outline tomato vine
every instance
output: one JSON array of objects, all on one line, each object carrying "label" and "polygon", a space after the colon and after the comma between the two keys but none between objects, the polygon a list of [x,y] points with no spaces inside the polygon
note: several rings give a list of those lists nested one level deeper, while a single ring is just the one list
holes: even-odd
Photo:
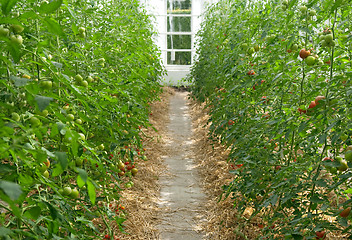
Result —
[{"label": "tomato vine", "polygon": [[351,197],[352,189],[350,184],[352,163],[349,156],[351,141],[351,103],[350,98],[352,82],[351,55],[352,36],[350,18],[351,8],[347,1],[340,0],[308,1],[232,1],[222,0],[208,9],[201,29],[198,34],[199,38],[197,51],[198,59],[192,68],[189,80],[192,84],[192,94],[197,100],[205,102],[210,115],[210,137],[227,145],[231,150],[229,163],[238,167],[232,170],[234,177],[232,182],[224,187],[224,197],[232,196],[235,208],[240,212],[251,209],[252,214],[248,221],[258,214],[262,217],[263,235],[257,238],[284,239],[312,239],[326,234],[344,236],[351,236],[350,216],[342,217],[338,214],[351,206]]}]

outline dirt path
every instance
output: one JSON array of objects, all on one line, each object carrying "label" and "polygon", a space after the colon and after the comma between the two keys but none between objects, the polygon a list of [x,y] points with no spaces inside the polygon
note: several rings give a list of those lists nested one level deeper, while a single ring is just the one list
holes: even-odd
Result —
[{"label": "dirt path", "polygon": [[160,206],[162,209],[162,220],[158,227],[160,234],[160,239],[165,240],[181,239],[188,240],[199,240],[203,238],[203,234],[200,231],[200,223],[203,221],[201,215],[201,210],[200,206],[204,204],[205,195],[203,194],[199,185],[199,177],[195,168],[194,157],[192,150],[193,143],[192,138],[192,126],[189,114],[189,109],[187,105],[187,92],[176,92],[170,99],[170,105],[169,114],[170,120],[167,127],[168,133],[166,144],[167,155],[162,157],[167,168],[166,174],[160,177],[160,183],[161,187],[160,194],[161,199]]}]

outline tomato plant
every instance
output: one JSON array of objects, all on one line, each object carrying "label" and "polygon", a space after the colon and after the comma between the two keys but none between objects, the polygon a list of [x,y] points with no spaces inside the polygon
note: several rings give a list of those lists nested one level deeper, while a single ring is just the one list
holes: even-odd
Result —
[{"label": "tomato plant", "polygon": [[[109,227],[114,221],[121,230],[125,219],[111,212],[107,206],[113,201],[119,201],[121,192],[126,182],[133,182],[132,178],[137,172],[137,167],[128,175],[121,174],[114,166],[126,161],[137,166],[144,156],[139,156],[133,148],[143,148],[140,126],[149,126],[149,103],[157,99],[162,90],[158,80],[164,72],[159,59],[157,48],[153,41],[153,31],[150,19],[141,8],[138,1],[79,1],[46,0],[14,1],[1,1],[0,24],[0,209],[0,237],[5,239],[92,239],[103,238],[107,232],[111,236],[119,234]],[[101,218],[103,224],[95,225],[94,218]]]},{"label": "tomato plant", "polygon": [[[338,216],[340,207],[347,210],[350,205],[352,189],[350,182],[352,176],[350,159],[351,153],[345,150],[351,142],[351,130],[352,104],[351,100],[352,54],[350,47],[352,42],[351,5],[342,0],[304,1],[284,1],[278,6],[277,1],[232,1],[222,0],[210,7],[204,17],[204,21],[198,35],[197,61],[192,68],[189,80],[192,84],[192,94],[195,99],[206,103],[210,117],[210,137],[220,141],[231,149],[229,160],[233,165],[243,165],[238,169],[232,169],[233,181],[225,185],[223,196],[231,196],[235,210],[242,214],[248,208],[252,209],[252,216],[243,220],[250,221],[259,214],[266,226],[276,225],[275,229],[263,228],[262,239],[305,239],[323,238],[331,232],[335,232],[350,238],[352,227],[345,218]],[[260,45],[257,51],[251,51],[248,55],[247,49]],[[264,87],[257,87],[261,79],[265,79]],[[229,118],[236,123],[226,128]],[[220,46],[221,51],[216,51],[216,46]],[[216,89],[225,89],[220,94]],[[328,221],[329,216],[335,220]]]}]

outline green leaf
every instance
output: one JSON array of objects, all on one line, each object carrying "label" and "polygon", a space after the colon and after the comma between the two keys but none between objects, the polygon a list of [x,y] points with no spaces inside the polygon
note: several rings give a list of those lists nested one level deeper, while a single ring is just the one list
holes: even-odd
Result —
[{"label": "green leaf", "polygon": [[35,99],[37,103],[39,110],[42,111],[46,109],[49,105],[50,103],[53,99],[53,98],[42,96],[36,96]]},{"label": "green leaf", "polygon": [[1,6],[3,14],[5,15],[9,14],[9,13],[13,7],[14,7],[18,0],[1,0]]},{"label": "green leaf", "polygon": [[79,174],[77,177],[77,184],[81,189],[85,184],[85,180],[84,182],[82,178]]},{"label": "green leaf", "polygon": [[312,195],[314,196],[310,198],[310,201],[314,203],[318,203],[318,204],[323,202],[323,199],[320,199],[318,196],[314,195]]},{"label": "green leaf", "polygon": [[56,211],[58,210],[54,208],[49,202],[45,202],[45,203],[48,207],[50,212],[50,214],[53,220],[57,219],[59,215],[58,211]]},{"label": "green leaf", "polygon": [[61,122],[56,122],[57,127],[58,129],[58,133],[59,131],[62,135],[66,134],[61,132],[64,128],[65,129],[66,126],[67,125]]},{"label": "green leaf", "polygon": [[88,174],[87,173],[84,169],[78,168],[77,169],[79,173],[79,177],[80,176],[84,183],[87,183],[88,178]]},{"label": "green leaf", "polygon": [[324,179],[320,179],[316,181],[315,184],[320,187],[327,187],[327,184],[325,180]]},{"label": "green leaf", "polygon": [[33,80],[22,78],[17,77],[13,76],[10,76],[10,79],[13,80],[16,87],[21,87],[27,85],[28,81],[29,82]]},{"label": "green leaf", "polygon": [[338,218],[338,220],[339,224],[343,227],[348,227],[349,226],[348,222],[346,218],[340,218],[342,217]]},{"label": "green leaf", "polygon": [[276,194],[274,194],[274,195],[269,198],[271,198],[270,202],[273,206],[277,203],[278,199],[279,196]]},{"label": "green leaf", "polygon": [[52,61],[51,63],[57,68],[60,69],[63,67],[63,63],[62,65],[61,63]]},{"label": "green leaf", "polygon": [[48,17],[44,19],[44,23],[46,24],[48,31],[56,35],[60,35],[63,36],[65,35],[59,23],[55,20],[51,18]]},{"label": "green leaf", "polygon": [[352,194],[352,188],[350,188],[344,191],[346,194]]},{"label": "green leaf", "polygon": [[20,174],[18,178],[19,183],[22,185],[29,185],[33,184],[33,178],[31,176],[27,175]]},{"label": "green leaf", "polygon": [[20,46],[16,45],[15,43],[9,42],[7,46],[7,48],[11,55],[15,63],[18,63],[20,61],[21,57]]},{"label": "green leaf", "polygon": [[2,226],[0,226],[0,237],[6,237],[8,235],[12,234],[12,231],[9,229]]},{"label": "green leaf", "polygon": [[319,142],[320,144],[324,143],[327,137],[327,134],[323,133],[319,138]]},{"label": "green leaf", "polygon": [[65,171],[61,168],[63,167],[59,164],[58,163],[54,169],[53,168],[52,176],[55,177],[60,175]]},{"label": "green leaf", "polygon": [[331,13],[335,11],[342,3],[344,0],[336,0],[334,5],[331,9]]},{"label": "green leaf", "polygon": [[66,152],[55,152],[55,156],[57,157],[60,164],[63,170],[65,170],[66,169],[68,165],[67,156]]},{"label": "green leaf", "polygon": [[41,13],[51,13],[55,11],[61,6],[62,2],[62,0],[53,0],[49,3],[45,2],[41,4],[39,8],[38,7],[38,12]]},{"label": "green leaf", "polygon": [[0,180],[0,187],[9,198],[14,201],[18,199],[22,193],[21,186],[13,182],[6,181],[4,180]]},{"label": "green leaf", "polygon": [[93,205],[95,205],[96,197],[95,187],[93,183],[90,181],[88,181],[87,184],[88,188],[86,189],[88,189],[88,193],[90,200]]},{"label": "green leaf", "polygon": [[39,217],[41,212],[41,208],[38,206],[34,207],[33,207],[25,211],[24,215],[27,217],[35,220],[39,218],[37,217]]}]

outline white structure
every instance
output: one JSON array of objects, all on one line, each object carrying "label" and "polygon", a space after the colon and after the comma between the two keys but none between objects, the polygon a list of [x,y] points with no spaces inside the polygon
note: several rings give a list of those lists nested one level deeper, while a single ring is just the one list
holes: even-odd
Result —
[{"label": "white structure", "polygon": [[155,28],[158,33],[157,37],[155,40],[161,51],[161,58],[167,70],[167,76],[165,76],[165,83],[171,85],[178,85],[182,79],[189,73],[190,67],[195,57],[194,40],[195,35],[199,29],[201,21],[201,15],[206,8],[207,5],[217,1],[218,0],[140,0],[145,7],[148,14],[155,16]]}]

